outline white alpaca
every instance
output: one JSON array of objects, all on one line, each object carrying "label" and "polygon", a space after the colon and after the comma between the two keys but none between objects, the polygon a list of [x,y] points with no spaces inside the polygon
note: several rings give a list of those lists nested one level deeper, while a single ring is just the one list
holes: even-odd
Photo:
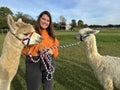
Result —
[{"label": "white alpaca", "polygon": [[89,28],[84,28],[86,29],[82,29],[80,30],[78,35],[76,35],[77,39],[80,39],[81,37],[81,40],[85,41],[86,45],[86,48],[88,60],[95,74],[95,75],[100,82],[100,83],[104,88],[106,90],[113,90],[114,88],[114,86],[119,89],[120,89],[120,57],[107,56],[103,56],[98,53],[96,43],[96,39],[94,34],[98,33],[100,31],[96,30],[93,30]]},{"label": "white alpaca", "polygon": [[17,71],[19,65],[19,61],[22,49],[23,49],[24,45],[37,44],[41,41],[41,36],[39,34],[35,33],[35,31],[33,27],[31,26],[33,25],[28,24],[23,22],[22,19],[17,19],[19,20],[15,22],[10,14],[9,16],[8,14],[7,20],[10,30],[7,34],[4,41],[2,52],[0,59],[0,90],[10,90],[10,86],[11,82],[15,75]]}]

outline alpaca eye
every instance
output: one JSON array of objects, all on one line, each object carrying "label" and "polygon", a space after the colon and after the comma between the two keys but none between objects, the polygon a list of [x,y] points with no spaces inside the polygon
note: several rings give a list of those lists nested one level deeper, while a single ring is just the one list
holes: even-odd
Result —
[{"label": "alpaca eye", "polygon": [[30,34],[24,34],[26,36]]},{"label": "alpaca eye", "polygon": [[88,34],[90,34],[90,32],[85,33]]},{"label": "alpaca eye", "polygon": [[90,31],[85,34],[90,34],[94,32]]}]

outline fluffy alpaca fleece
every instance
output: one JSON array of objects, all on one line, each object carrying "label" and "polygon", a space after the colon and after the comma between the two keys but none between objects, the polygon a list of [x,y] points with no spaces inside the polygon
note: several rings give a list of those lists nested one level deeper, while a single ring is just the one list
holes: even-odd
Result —
[{"label": "fluffy alpaca fleece", "polygon": [[96,39],[95,34],[99,32],[98,30],[94,30],[89,28],[85,28],[83,29],[82,29],[78,32],[80,33],[76,35],[77,40],[78,39],[82,38],[80,39],[83,40],[86,44],[86,51],[89,63],[90,63],[90,65],[92,68],[95,74],[95,75],[99,81],[102,86],[103,86],[105,90],[113,90],[114,88],[114,86],[119,89],[120,89],[120,57],[107,56],[103,56],[99,54],[97,48],[96,43]]},{"label": "fluffy alpaca fleece", "polygon": [[[15,22],[10,14],[9,16],[8,14],[7,20],[10,30],[7,34],[4,41],[2,52],[0,59],[0,90],[10,90],[10,86],[11,82],[15,75],[17,71],[19,65],[19,61],[21,53],[21,51],[25,44],[26,45],[27,45],[28,39],[26,39],[22,44],[22,40],[29,37],[30,38],[30,40],[29,44],[38,44],[41,40],[41,36],[39,34],[35,33],[35,31],[32,25],[28,24],[23,22],[22,19],[17,19],[19,20]],[[31,33],[31,37],[28,36],[30,36]]]}]

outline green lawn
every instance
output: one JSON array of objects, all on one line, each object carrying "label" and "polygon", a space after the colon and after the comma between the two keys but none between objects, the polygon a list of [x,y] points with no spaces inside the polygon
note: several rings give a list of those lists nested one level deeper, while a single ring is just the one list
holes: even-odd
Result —
[{"label": "green lawn", "polygon": [[[85,43],[81,42],[79,46],[74,46],[67,48],[59,49],[59,56],[55,59],[56,69],[55,75],[54,78],[54,89],[52,90],[103,90],[102,86],[99,83],[95,77],[93,72],[91,68],[88,63],[85,52]],[[109,30],[103,29],[105,30],[101,30],[99,34],[96,35],[97,41],[98,52],[102,55],[106,55],[119,56],[120,58],[120,29],[118,30]],[[25,58],[22,54],[21,56],[20,63],[17,74],[12,82],[11,90],[26,90],[25,75]],[[60,41],[60,45],[64,45],[77,42],[74,38],[74,34],[75,35],[77,31],[57,31],[55,32],[59,41]],[[3,39],[4,37],[5,36],[0,34],[0,52],[2,48]],[[115,90],[117,90],[116,88]]]}]

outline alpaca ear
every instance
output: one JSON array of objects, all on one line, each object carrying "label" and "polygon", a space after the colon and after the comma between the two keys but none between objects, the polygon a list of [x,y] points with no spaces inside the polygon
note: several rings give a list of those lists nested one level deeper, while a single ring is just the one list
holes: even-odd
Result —
[{"label": "alpaca ear", "polygon": [[101,31],[99,30],[95,30],[95,34],[99,33]]},{"label": "alpaca ear", "polygon": [[99,33],[99,30],[91,30],[93,31],[88,31],[87,34],[95,34]]},{"label": "alpaca ear", "polygon": [[14,21],[12,16],[9,14],[7,17],[7,22],[11,32],[15,34],[15,21]]},{"label": "alpaca ear", "polygon": [[19,18],[17,22],[23,22],[21,18]]}]

